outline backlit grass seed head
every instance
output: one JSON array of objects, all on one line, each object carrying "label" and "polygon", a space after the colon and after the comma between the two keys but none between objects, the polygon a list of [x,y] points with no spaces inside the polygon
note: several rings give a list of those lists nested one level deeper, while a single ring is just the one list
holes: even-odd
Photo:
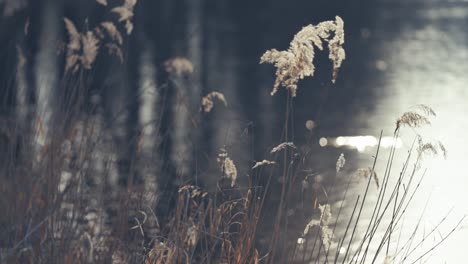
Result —
[{"label": "backlit grass seed head", "polygon": [[66,63],[65,70],[66,71],[72,70],[74,72],[79,69],[78,68],[78,63],[80,56],[78,53],[81,49],[81,35],[77,30],[75,26],[72,21],[67,18],[64,18],[64,20],[65,26],[69,36],[69,41],[67,45]]},{"label": "backlit grass seed head", "polygon": [[406,112],[397,120],[396,125],[397,129],[404,125],[414,128],[421,127],[419,126],[426,125],[430,125],[431,123],[427,117],[423,116],[422,115],[415,112]]},{"label": "backlit grass seed head", "polygon": [[119,17],[119,22],[121,22],[125,23],[125,26],[127,35],[131,34],[133,30],[133,26],[132,19],[134,15],[134,6],[136,5],[137,1],[138,0],[125,0],[122,6],[118,6],[112,9],[111,12],[116,13]]},{"label": "backlit grass seed head", "polygon": [[108,5],[107,0],[96,0],[96,2],[104,6],[107,6]]},{"label": "backlit grass seed head", "polygon": [[217,160],[220,167],[221,172],[223,173],[223,177],[225,177],[231,180],[231,188],[232,186],[233,188],[236,183],[237,179],[237,169],[233,161],[228,155],[225,149],[221,149],[221,151],[218,155],[218,156]]},{"label": "backlit grass seed head", "polygon": [[332,237],[333,231],[329,228],[329,224],[331,223],[332,218],[331,214],[330,205],[328,204],[324,204],[326,205],[319,205],[320,215],[320,219],[311,219],[307,225],[305,227],[303,232],[303,236],[305,236],[314,228],[318,228],[320,237],[325,248],[325,250],[328,250],[332,242]]},{"label": "backlit grass seed head", "polygon": [[86,34],[82,35],[83,54],[81,57],[81,61],[84,68],[88,70],[92,68],[92,64],[93,64],[97,56],[99,48],[99,39],[95,36],[93,32],[87,30]]},{"label": "backlit grass seed head", "polygon": [[267,160],[262,160],[264,161],[256,162],[255,165],[251,168],[253,169],[263,166],[268,165],[272,165],[276,164],[276,162]]},{"label": "backlit grass seed head", "polygon": [[167,60],[164,64],[165,68],[165,69],[168,73],[174,76],[180,77],[194,73],[193,72],[193,65],[188,59],[181,57],[177,57],[175,58]]},{"label": "backlit grass seed head", "polygon": [[435,117],[436,115],[435,111],[431,108],[429,106],[422,104],[420,104],[415,106],[412,108],[416,108],[415,109],[420,111],[426,115],[427,116],[431,116]]},{"label": "backlit grass seed head", "polygon": [[280,144],[273,148],[270,152],[271,153],[275,153],[285,149],[288,147],[295,149],[296,149],[296,146],[291,142],[284,142]]},{"label": "backlit grass seed head", "polygon": [[344,157],[344,155],[342,152],[338,159],[336,163],[336,172],[338,173],[344,166],[346,161]]},{"label": "backlit grass seed head", "polygon": [[201,107],[201,111],[202,111],[206,113],[212,112],[211,111],[214,106],[214,100],[215,98],[224,103],[225,106],[227,106],[227,102],[225,98],[224,94],[215,91],[209,93],[205,96],[202,98]]},{"label": "backlit grass seed head", "polygon": [[444,145],[440,141],[430,142],[424,142],[421,136],[419,134],[418,137],[418,145],[417,150],[420,155],[429,155],[436,156],[440,154],[441,155],[446,159],[447,155],[447,151]]},{"label": "backlit grass seed head", "polygon": [[321,213],[321,220],[323,225],[328,225],[331,221],[331,208],[329,204],[325,204],[323,205],[319,205],[319,209]]},{"label": "backlit grass seed head", "polygon": [[105,21],[107,22],[101,22],[101,27],[104,29],[111,39],[121,45],[123,44],[123,38],[120,32],[112,22]]},{"label": "backlit grass seed head", "polygon": [[[335,82],[339,68],[346,56],[343,48],[344,40],[344,22],[338,15],[334,21],[326,21],[320,23],[316,26],[310,24],[297,33],[291,42],[287,51],[280,51],[273,49],[266,51],[261,58],[260,63],[271,63],[277,68],[275,83],[271,95],[275,94],[281,85],[291,92],[292,97],[296,97],[298,81],[308,76],[313,77],[315,70],[313,62],[315,55],[315,47],[323,51],[323,41],[328,42],[329,56],[333,63],[333,72],[332,81]],[[332,38],[331,36],[332,31],[334,33]]]},{"label": "backlit grass seed head", "polygon": [[[413,128],[422,127],[420,126],[426,125],[430,125],[431,123],[429,119],[427,118],[430,116],[436,116],[436,115],[433,109],[425,105],[418,105],[414,107],[416,111],[411,111],[403,113],[403,115],[398,118],[396,122],[396,131],[402,126],[407,126]],[[420,112],[422,113],[418,113],[418,111]]]},{"label": "backlit grass seed head", "polygon": [[442,156],[443,154],[444,159],[447,159],[447,151],[446,147],[441,143],[443,142],[438,141],[437,145],[438,145],[439,148],[442,152]]},{"label": "backlit grass seed head", "polygon": [[123,42],[123,37],[112,22],[103,22],[92,30],[84,33],[79,33],[72,21],[67,18],[64,18],[65,27],[68,33],[69,39],[67,46],[65,71],[75,73],[81,67],[88,70],[91,69],[94,62],[95,61],[105,36],[105,32],[110,37],[111,41],[103,46],[108,50],[109,54],[117,56],[122,64],[123,60],[123,55],[121,50],[121,46]]}]

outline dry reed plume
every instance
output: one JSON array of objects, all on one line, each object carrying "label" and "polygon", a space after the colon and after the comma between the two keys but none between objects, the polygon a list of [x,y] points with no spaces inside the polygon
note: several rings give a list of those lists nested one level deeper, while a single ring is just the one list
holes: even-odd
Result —
[{"label": "dry reed plume", "polygon": [[207,94],[207,95],[202,98],[201,105],[201,110],[206,113],[212,112],[211,111],[214,106],[214,99],[218,99],[219,101],[223,102],[225,106],[227,106],[227,102],[225,98],[224,94],[214,91]]},{"label": "dry reed plume", "polygon": [[416,109],[413,111],[405,112],[397,119],[396,123],[396,127],[395,131],[399,130],[401,126],[407,126],[413,128],[422,127],[420,126],[426,125],[430,125],[431,123],[429,119],[429,117],[434,116],[432,117],[436,116],[436,115],[433,109],[425,105],[418,105],[414,107]]},{"label": "dry reed plume", "polygon": [[137,0],[125,0],[122,6],[114,7],[116,8],[111,9],[111,12],[118,14],[119,18],[118,22],[124,22],[125,24],[126,31],[127,35],[131,34],[133,30],[133,26],[132,19],[134,15],[134,8],[137,2]]},{"label": "dry reed plume", "polygon": [[[115,24],[109,21],[105,21],[91,30],[87,30],[84,32],[79,32],[74,23],[69,18],[64,18],[65,27],[69,37],[66,53],[66,59],[65,72],[70,72],[75,73],[79,70],[80,66],[87,70],[90,70],[97,57],[100,47],[104,44],[105,47],[110,55],[115,55],[122,64],[123,62],[123,55],[122,51],[123,39],[122,35],[115,25]],[[128,35],[132,32],[133,26],[131,19],[133,16],[133,9],[137,1],[135,0],[126,0],[123,6],[115,7],[111,11],[119,15],[119,22],[125,22],[125,25]],[[107,7],[107,1],[102,0],[97,2]],[[106,37],[108,37],[109,41],[105,41]]]},{"label": "dry reed plume", "polygon": [[264,161],[256,162],[255,165],[251,168],[253,169],[263,166],[268,165],[272,165],[276,164],[276,162],[267,160],[262,160]]},{"label": "dry reed plume", "polygon": [[223,148],[218,155],[217,161],[218,161],[220,168],[220,169],[223,174],[223,178],[228,178],[231,182],[231,188],[232,186],[233,188],[236,183],[237,179],[237,169],[233,161],[228,155],[227,151]]},{"label": "dry reed plume", "polygon": [[178,57],[167,60],[164,64],[165,70],[171,75],[180,77],[188,75],[193,73],[194,69],[193,70],[193,65],[188,59],[181,57]]},{"label": "dry reed plume", "polygon": [[326,251],[329,249],[333,241],[333,230],[329,226],[332,222],[331,208],[329,204],[325,204],[323,205],[319,205],[318,208],[320,212],[320,219],[314,219],[310,220],[305,227],[303,232],[303,236],[308,235],[311,231],[315,229],[319,234],[321,240],[320,242]]},{"label": "dry reed plume", "polygon": [[345,157],[344,159],[344,155],[342,152],[337,160],[336,165],[336,171],[337,173],[340,172],[340,171],[344,166],[346,162]]},{"label": "dry reed plume", "polygon": [[272,152],[272,154],[280,151],[285,149],[289,147],[295,149],[297,148],[294,144],[293,142],[284,142],[280,144],[273,148],[272,149],[270,152],[271,154]]},{"label": "dry reed plume", "polygon": [[[313,61],[315,56],[315,47],[323,51],[323,41],[328,42],[329,56],[333,63],[332,83],[336,81],[338,71],[345,57],[345,50],[343,49],[344,41],[344,21],[337,15],[334,21],[328,21],[322,22],[315,26],[310,24],[297,33],[291,42],[288,50],[284,51],[280,51],[273,49],[266,51],[261,58],[260,63],[271,63],[277,68],[275,83],[271,95],[275,94],[281,85],[290,91],[292,97],[296,97],[298,81],[308,76],[314,76],[315,68]],[[333,37],[330,36],[333,31]]]}]

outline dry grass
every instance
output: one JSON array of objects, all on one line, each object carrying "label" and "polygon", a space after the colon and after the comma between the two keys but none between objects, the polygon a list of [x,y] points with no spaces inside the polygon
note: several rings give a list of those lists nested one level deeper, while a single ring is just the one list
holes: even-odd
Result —
[{"label": "dry grass", "polygon": [[[305,27],[295,35],[294,39],[291,41],[289,49],[285,51],[279,51],[275,49],[266,51],[261,58],[260,63],[271,63],[277,68],[276,75],[276,80],[271,95],[274,95],[278,90],[280,86],[284,86],[290,92],[292,97],[295,97],[297,92],[297,84],[299,80],[309,76],[314,76],[315,68],[314,62],[315,52],[315,47],[323,51],[323,41],[328,42],[329,56],[333,63],[333,72],[332,81],[335,82],[338,71],[345,57],[345,52],[343,47],[344,43],[344,22],[338,15],[334,21],[330,21],[322,22],[315,26],[311,25]],[[331,38],[331,32],[335,34]]]},{"label": "dry grass", "polygon": [[[86,70],[91,70],[98,54],[100,48],[103,44],[108,51],[110,55],[114,55],[118,57],[121,63],[123,63],[123,55],[122,51],[123,39],[122,35],[113,22],[107,21],[102,22],[97,26],[91,30],[87,30],[81,34],[73,22],[69,18],[64,18],[65,27],[69,37],[66,52],[66,59],[65,72],[69,72],[76,73],[81,67]],[[133,16],[133,9],[137,1],[126,1],[123,6],[114,8],[110,11],[119,13],[119,22],[125,22],[126,31],[129,36],[133,27],[131,20]],[[107,6],[107,1],[96,1],[99,3]],[[108,37],[109,41],[106,41],[106,37]]]},{"label": "dry grass", "polygon": [[214,99],[216,99],[224,103],[225,106],[227,106],[227,102],[225,97],[224,94],[214,91],[209,93],[206,96],[202,97],[201,106],[201,110],[206,113],[210,113],[214,106]]},{"label": "dry grass", "polygon": [[[401,219],[419,186],[417,182],[417,170],[407,170],[411,163],[405,163],[394,186],[389,185],[390,169],[384,171],[381,183],[373,166],[357,172],[367,180],[367,186],[361,198],[357,199],[351,215],[342,216],[342,208],[349,187],[348,183],[339,209],[333,206],[321,176],[312,174],[309,165],[314,157],[306,147],[299,149],[285,132],[283,142],[270,150],[270,158],[254,163],[247,172],[238,170],[234,161],[241,157],[231,157],[224,147],[216,157],[209,157],[207,162],[217,170],[208,176],[217,179],[216,190],[205,190],[192,179],[187,182],[177,181],[160,192],[137,177],[148,173],[150,177],[163,176],[167,179],[175,179],[179,176],[162,165],[172,162],[168,156],[147,157],[151,164],[145,163],[143,153],[138,150],[130,159],[128,169],[123,171],[116,160],[116,147],[108,137],[113,134],[112,127],[107,127],[98,117],[70,118],[71,127],[60,126],[62,120],[51,130],[50,141],[38,151],[23,151],[36,148],[37,131],[42,131],[42,121],[34,122],[30,127],[9,131],[7,141],[22,143],[21,150],[15,146],[7,149],[0,183],[0,263],[144,263],[148,264],[191,263],[303,263],[340,261],[349,263],[355,255],[374,261],[392,239],[392,233],[402,224]],[[333,82],[345,57],[343,21],[337,16],[335,21],[328,21],[304,27],[294,38],[288,51],[269,50],[262,56],[261,61],[275,64],[277,69],[273,95],[282,85],[295,97],[299,79],[314,75],[314,48],[323,49],[323,41],[328,42],[329,56],[333,63]],[[126,40],[118,28],[118,24],[108,21],[101,22],[91,30],[79,31],[71,20],[64,18],[65,28],[68,33],[65,73],[85,72],[93,68],[102,46],[123,61],[122,46]],[[377,185],[379,194],[373,214],[362,239],[357,241],[355,234],[372,178]],[[427,106],[418,106],[414,111],[405,113],[398,119],[395,132],[396,137],[403,126],[415,127],[430,123],[427,116],[435,116],[434,111]],[[171,78],[189,76],[194,70],[190,61],[180,57],[169,60],[162,66]],[[132,17],[137,0],[124,0],[123,5],[110,9],[117,14],[128,35],[133,31]],[[414,150],[417,154],[416,167],[425,153],[446,155],[446,148],[439,142],[426,144],[421,138]],[[225,96],[218,92],[213,92],[194,101],[202,103],[195,107],[210,113],[215,98],[227,105]],[[343,174],[346,161],[342,153],[330,170],[339,175]],[[399,255],[385,257],[386,264],[400,257],[406,258],[413,253],[410,246]],[[337,222],[343,218],[348,222],[344,235],[336,236]],[[192,126],[187,129],[200,129],[198,118],[191,114]],[[115,176],[121,174],[127,181],[123,184],[116,184]],[[146,170],[153,163],[163,164],[150,173]],[[280,176],[283,182],[275,189],[273,178]],[[371,256],[368,250],[370,245],[378,247],[377,253]],[[266,245],[260,242],[260,234],[267,237]],[[108,7],[107,1],[97,0],[98,4]],[[301,197],[302,207],[298,210],[297,197]],[[269,211],[274,211],[275,216],[267,219]],[[344,257],[338,253],[343,247],[346,251]],[[383,225],[383,219],[392,219],[389,224]],[[158,142],[163,147],[167,137]],[[141,142],[137,137],[128,143]],[[378,232],[383,233],[383,237],[375,238]],[[265,223],[273,221],[273,228]],[[389,156],[390,167],[394,157]],[[22,67],[28,62],[20,60]],[[241,177],[247,180],[242,185]]]}]

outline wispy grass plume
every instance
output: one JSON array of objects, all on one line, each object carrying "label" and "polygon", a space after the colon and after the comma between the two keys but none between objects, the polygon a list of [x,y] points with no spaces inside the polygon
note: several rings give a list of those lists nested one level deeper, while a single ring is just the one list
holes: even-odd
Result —
[{"label": "wispy grass plume", "polygon": [[206,113],[212,112],[211,111],[214,106],[214,102],[213,99],[217,99],[222,102],[223,102],[225,106],[227,106],[227,102],[225,97],[224,94],[221,93],[216,91],[214,91],[207,94],[207,95],[202,98],[201,105],[201,110]]},{"label": "wispy grass plume", "polygon": [[[343,47],[344,43],[344,21],[337,15],[334,21],[328,21],[322,22],[315,26],[309,25],[305,27],[295,35],[294,39],[291,41],[289,49],[285,51],[280,51],[273,49],[266,51],[261,58],[260,63],[271,63],[277,68],[276,75],[276,80],[271,95],[275,94],[281,85],[291,92],[292,97],[295,97],[297,92],[297,84],[300,79],[309,76],[314,76],[315,68],[314,62],[315,52],[315,47],[323,51],[323,41],[328,42],[329,56],[333,63],[333,71],[332,82],[336,81],[338,71],[345,57],[345,51]],[[333,31],[333,37],[330,36]]]}]

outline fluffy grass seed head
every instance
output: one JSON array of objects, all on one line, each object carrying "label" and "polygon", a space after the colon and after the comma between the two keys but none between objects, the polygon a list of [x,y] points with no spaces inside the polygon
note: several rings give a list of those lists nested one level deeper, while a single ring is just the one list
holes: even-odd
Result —
[{"label": "fluffy grass seed head", "polygon": [[117,28],[112,22],[106,21],[100,24],[101,26],[113,41],[117,42],[120,45],[124,44],[123,43],[123,38],[120,32]]},{"label": "fluffy grass seed head", "polygon": [[232,159],[228,156],[227,152],[223,147],[218,155],[218,156],[217,160],[220,167],[222,174],[223,172],[223,177],[229,178],[231,181],[231,188],[232,186],[233,188],[236,183],[237,179],[237,169]]},{"label": "fluffy grass seed head", "polygon": [[423,104],[418,104],[413,107],[414,109],[423,113],[427,116],[431,116],[436,117],[436,114],[434,110],[428,106]]},{"label": "fluffy grass seed head", "polygon": [[173,76],[182,77],[182,76],[192,74],[194,70],[193,65],[188,59],[181,57],[177,57],[168,60],[164,63],[165,69],[169,74]]},{"label": "fluffy grass seed head", "polygon": [[309,222],[304,229],[303,234],[303,236],[305,236],[314,228],[318,228],[319,232],[323,245],[325,248],[325,250],[328,250],[332,242],[333,236],[333,232],[329,227],[330,222],[331,224],[332,217],[331,213],[330,206],[329,204],[325,204],[323,205],[319,205],[320,215],[320,219],[313,219],[309,221]]},{"label": "fluffy grass seed head", "polygon": [[412,128],[416,128],[420,127],[424,125],[430,125],[431,123],[429,119],[430,116],[436,116],[436,114],[433,109],[425,105],[421,105],[414,106],[414,109],[416,110],[403,113],[403,115],[398,118],[396,122],[396,127],[395,131],[397,131],[400,127],[405,126],[411,127]]},{"label": "fluffy grass seed head", "polygon": [[64,18],[65,27],[69,37],[69,40],[67,46],[66,59],[65,70],[66,72],[70,71],[74,73],[80,68],[80,66],[87,70],[91,69],[93,64],[96,59],[101,43],[101,37],[99,36],[99,32],[89,31],[83,33],[79,33],[73,22],[67,18]]},{"label": "fluffy grass seed head", "polygon": [[83,53],[81,57],[81,62],[84,68],[88,70],[92,68],[92,64],[93,64],[97,56],[99,48],[99,39],[95,36],[93,32],[87,30],[86,34],[82,34],[82,41]]},{"label": "fluffy grass seed head", "polygon": [[447,150],[444,145],[440,141],[428,142],[424,142],[421,136],[419,134],[418,136],[418,143],[417,150],[420,155],[431,155],[433,156],[442,155],[446,160],[447,156]]},{"label": "fluffy grass seed head", "polygon": [[[305,26],[302,30],[297,33],[291,42],[287,51],[280,51],[273,49],[266,51],[260,59],[260,63],[271,63],[277,68],[275,83],[271,95],[275,94],[281,85],[291,92],[292,97],[296,97],[298,81],[308,76],[313,77],[315,70],[313,62],[315,55],[315,47],[323,51],[323,41],[328,42],[329,56],[333,63],[333,71],[332,82],[334,83],[337,77],[338,70],[346,56],[345,51],[343,47],[344,43],[344,21],[337,15],[334,21],[328,21],[322,22],[315,26],[311,25]],[[334,32],[333,37],[331,37],[331,32]]]},{"label": "fluffy grass seed head", "polygon": [[255,165],[251,168],[253,169],[263,166],[268,165],[272,165],[276,164],[276,162],[267,160],[262,160],[264,161],[256,162]]},{"label": "fluffy grass seed head", "polygon": [[96,2],[104,6],[107,6],[108,5],[107,0],[96,0]]},{"label": "fluffy grass seed head", "polygon": [[133,26],[132,19],[134,15],[134,6],[136,5],[137,1],[138,0],[125,0],[124,4],[122,6],[118,6],[112,9],[111,12],[116,13],[119,17],[119,22],[121,22],[125,23],[125,26],[127,35],[131,34],[133,30]]},{"label": "fluffy grass seed head", "polygon": [[296,149],[296,146],[292,143],[294,142],[284,142],[280,144],[273,148],[273,149],[269,152],[273,154],[274,153],[278,152],[287,148],[288,147],[295,149]]},{"label": "fluffy grass seed head", "polygon": [[78,68],[77,61],[78,63],[80,57],[78,53],[81,49],[81,35],[77,30],[73,22],[67,18],[64,18],[65,27],[69,36],[69,40],[67,46],[66,63],[65,70],[66,72],[70,70],[74,72],[79,69]]},{"label": "fluffy grass seed head", "polygon": [[225,106],[227,106],[227,102],[225,98],[224,94],[221,93],[216,91],[214,91],[209,93],[206,96],[202,97],[201,106],[201,111],[202,111],[206,113],[212,112],[211,111],[214,106],[214,99],[218,99],[219,101],[223,102]]},{"label": "fluffy grass seed head", "polygon": [[342,152],[338,159],[336,163],[336,172],[338,173],[344,166],[346,161],[344,157],[344,155]]}]

